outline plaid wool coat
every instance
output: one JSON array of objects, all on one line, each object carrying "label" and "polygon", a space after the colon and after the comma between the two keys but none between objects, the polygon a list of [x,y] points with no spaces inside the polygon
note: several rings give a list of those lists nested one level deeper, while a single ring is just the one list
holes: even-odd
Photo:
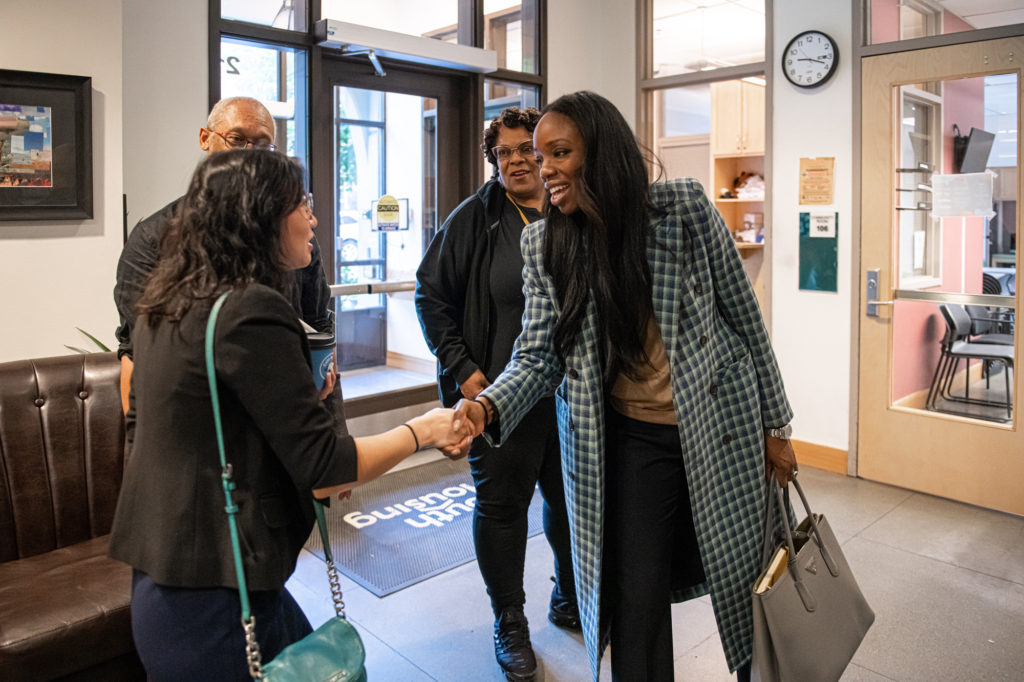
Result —
[{"label": "plaid wool coat", "polygon": [[[653,306],[671,367],[671,385],[695,526],[707,582],[671,597],[678,601],[710,593],[728,664],[732,671],[750,659],[752,635],[751,588],[759,572],[764,486],[764,428],[786,425],[793,416],[758,304],[728,229],[696,180],[689,179],[651,185],[651,201],[665,212],[650,219],[648,253],[652,277]],[[571,530],[574,569],[585,642],[595,680],[607,638],[606,624],[600,621],[605,477],[605,390],[598,354],[600,340],[593,301],[563,371],[551,343],[559,308],[551,278],[544,272],[543,255],[543,220],[526,228],[522,236],[526,304],[523,329],[505,372],[483,392],[494,404],[500,419],[486,435],[498,446],[537,400],[555,386],[564,483]]]}]

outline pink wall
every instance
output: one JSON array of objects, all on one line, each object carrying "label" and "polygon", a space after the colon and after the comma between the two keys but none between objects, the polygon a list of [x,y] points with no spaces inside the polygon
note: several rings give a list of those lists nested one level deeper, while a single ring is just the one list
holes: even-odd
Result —
[{"label": "pink wall", "polygon": [[963,135],[968,135],[972,126],[984,130],[984,77],[971,78],[945,81],[943,92],[943,156],[942,173],[952,173],[953,124],[957,124]]},{"label": "pink wall", "polygon": [[899,40],[899,0],[874,0],[871,4],[871,43],[875,44]]},{"label": "pink wall", "polygon": [[[870,43],[874,44],[897,41],[899,37],[899,0],[872,0],[871,5],[871,32]],[[958,16],[947,11],[943,11],[942,34],[954,33],[969,30],[973,28]]]}]

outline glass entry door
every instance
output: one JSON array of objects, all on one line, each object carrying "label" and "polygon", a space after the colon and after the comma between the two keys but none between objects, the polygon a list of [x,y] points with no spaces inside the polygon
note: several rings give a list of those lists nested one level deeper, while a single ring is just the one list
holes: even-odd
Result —
[{"label": "glass entry door", "polygon": [[[329,147],[312,149],[319,240],[325,271],[335,297],[337,355],[347,401],[356,394],[391,392],[417,386],[434,387],[435,361],[424,343],[413,303],[416,269],[439,224],[475,187],[473,180],[479,176],[479,113],[465,111],[464,102],[473,101],[468,92],[479,85],[477,76],[427,70],[384,61],[385,77],[377,77],[365,56],[326,59],[321,85],[314,97],[314,127],[330,126]],[[383,199],[398,202],[397,220],[378,221],[377,205]],[[348,386],[357,381],[358,390]]]},{"label": "glass entry door", "polygon": [[1016,38],[868,58],[863,61],[862,198],[862,260],[859,380],[858,470],[859,476],[1017,514],[1024,513],[1024,449],[1019,401],[1022,382],[1016,369],[1022,346],[1016,324],[1021,301],[1017,290],[1020,181],[1021,59],[1024,39]]},{"label": "glass entry door", "polygon": [[[436,127],[437,99],[429,97],[335,85],[334,90],[334,173],[336,181],[334,201],[334,281],[342,291],[358,291],[336,297],[336,324],[340,334],[338,354],[339,370],[387,366],[389,297],[414,286],[415,274],[427,238],[436,230],[437,203],[436,192],[437,158]],[[393,196],[399,206],[398,225],[381,227],[376,219],[378,202],[382,196]],[[429,359],[413,334],[403,353],[421,359]],[[395,302],[395,316],[407,315],[401,298]]]}]

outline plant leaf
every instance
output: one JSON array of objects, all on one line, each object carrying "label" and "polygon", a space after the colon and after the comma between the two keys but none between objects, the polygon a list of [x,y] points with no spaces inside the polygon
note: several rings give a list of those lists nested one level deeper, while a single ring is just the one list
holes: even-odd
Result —
[{"label": "plant leaf", "polygon": [[94,336],[80,328],[76,327],[77,330],[88,338],[100,349],[105,352],[109,352],[110,350],[107,346],[100,341]]},{"label": "plant leaf", "polygon": [[65,344],[65,348],[76,352],[80,354],[88,354],[91,352],[84,349],[78,347],[72,346]]}]

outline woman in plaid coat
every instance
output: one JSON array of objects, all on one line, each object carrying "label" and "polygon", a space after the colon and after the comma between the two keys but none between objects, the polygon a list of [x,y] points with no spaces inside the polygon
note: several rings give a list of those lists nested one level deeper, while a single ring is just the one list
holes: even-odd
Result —
[{"label": "woman in plaid coat", "polygon": [[750,592],[759,570],[765,464],[782,480],[789,480],[797,464],[787,437],[792,414],[757,303],[728,230],[694,179],[648,186],[644,160],[626,121],[609,101],[593,93],[581,92],[561,97],[547,107],[534,135],[535,151],[550,199],[544,219],[522,233],[526,303],[523,329],[507,369],[474,401],[464,401],[457,412],[499,445],[535,401],[554,385],[577,589],[584,635],[595,679],[604,646],[610,642],[613,680],[673,680],[670,603],[710,593],[728,665],[748,679],[752,631]]}]

